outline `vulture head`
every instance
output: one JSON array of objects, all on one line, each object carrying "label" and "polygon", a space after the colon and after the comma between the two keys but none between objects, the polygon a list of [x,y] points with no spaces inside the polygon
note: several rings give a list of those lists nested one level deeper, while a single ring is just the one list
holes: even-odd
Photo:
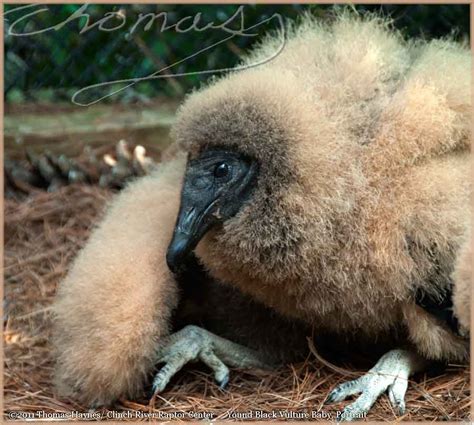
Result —
[{"label": "vulture head", "polygon": [[353,193],[354,177],[357,173],[353,153],[345,141],[346,136],[335,119],[328,118],[323,102],[315,102],[292,72],[275,73],[264,67],[233,74],[190,96],[181,108],[174,129],[175,140],[189,154],[181,196],[181,204],[173,237],[167,253],[167,261],[171,270],[177,270],[187,255],[196,248],[196,254],[212,274],[224,280],[237,281],[245,277],[274,282],[285,280],[300,275],[302,270],[311,268],[309,262],[314,260],[305,252],[326,252],[333,249],[332,228],[341,214],[349,214],[354,205]]}]

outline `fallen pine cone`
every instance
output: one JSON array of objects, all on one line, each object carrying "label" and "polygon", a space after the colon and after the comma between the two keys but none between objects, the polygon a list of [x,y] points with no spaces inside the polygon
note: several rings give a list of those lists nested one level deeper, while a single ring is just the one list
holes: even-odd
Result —
[{"label": "fallen pine cone", "polygon": [[130,179],[148,174],[156,167],[157,163],[150,157],[146,155],[146,149],[140,145],[136,145],[132,150],[124,139],[116,143],[114,155],[106,154],[99,159],[95,151],[89,147],[84,148],[83,153],[77,158],[70,158],[64,154],[56,155],[49,152],[38,155],[27,151],[25,160],[11,160],[6,158],[4,162],[5,184],[5,197],[14,197],[18,192],[27,194],[39,190],[45,190],[52,192],[66,185],[75,183],[96,184],[105,188],[121,189]]}]

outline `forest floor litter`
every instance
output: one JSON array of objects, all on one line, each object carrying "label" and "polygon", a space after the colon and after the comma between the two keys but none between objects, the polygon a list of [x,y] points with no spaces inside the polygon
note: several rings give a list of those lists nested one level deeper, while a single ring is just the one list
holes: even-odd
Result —
[{"label": "forest floor litter", "polygon": [[[58,397],[52,384],[53,359],[51,344],[51,306],[58,284],[65,275],[72,260],[100,218],[107,202],[113,195],[113,190],[82,184],[72,184],[51,193],[37,190],[22,198],[5,200],[4,297],[4,410],[6,419],[49,418],[134,420],[151,418],[182,421],[199,419],[226,420],[257,420],[334,419],[348,402],[326,405],[324,401],[332,388],[354,376],[312,354],[305,362],[284,366],[273,372],[245,371],[232,370],[229,386],[224,391],[215,384],[211,373],[199,365],[193,365],[180,372],[163,393],[151,399],[121,400],[111,409],[92,410],[71,400]],[[367,421],[417,420],[431,421],[440,420],[458,421],[470,419],[470,369],[460,365],[450,365],[440,376],[420,374],[411,380],[406,398],[407,412],[401,417],[397,416],[386,395],[382,396],[369,413]]]}]

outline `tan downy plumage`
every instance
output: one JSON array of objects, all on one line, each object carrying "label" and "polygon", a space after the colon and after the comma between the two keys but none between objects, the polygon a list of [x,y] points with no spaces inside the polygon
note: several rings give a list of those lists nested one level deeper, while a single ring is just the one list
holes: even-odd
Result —
[{"label": "tan downy plumage", "polygon": [[146,377],[154,367],[158,339],[169,333],[171,312],[177,305],[177,288],[165,263],[165,255],[178,210],[179,190],[185,163],[184,159],[177,159],[164,166],[153,175],[142,178],[138,184],[132,185],[115,198],[104,220],[93,233],[84,249],[80,252],[66,278],[60,285],[55,306],[56,322],[54,339],[57,357],[56,372],[56,385],[61,394],[91,403],[105,404],[122,396],[135,396],[141,392]]},{"label": "tan downy plumage", "polygon": [[454,282],[453,305],[454,314],[458,318],[462,332],[465,334],[469,333],[471,325],[471,307],[472,275],[472,245],[473,241],[471,237],[466,239],[457,258],[453,278]]},{"label": "tan downy plumage", "polygon": [[[179,112],[174,133],[178,145],[192,157],[209,146],[227,146],[255,157],[261,165],[257,187],[249,202],[219,230],[211,230],[200,243],[195,252],[213,278],[234,286],[284,315],[300,319],[320,329],[342,334],[357,331],[373,337],[401,328],[406,329],[410,341],[426,358],[460,360],[467,358],[467,344],[413,302],[418,289],[435,296],[445,290],[461,243],[470,223],[470,56],[467,49],[448,41],[406,43],[379,18],[361,19],[343,15],[328,27],[308,18],[290,32],[284,51],[266,64],[231,74],[189,96]],[[140,180],[121,194],[62,284],[58,304],[57,344],[59,355],[58,382],[76,385],[82,398],[89,401],[109,401],[121,395],[133,396],[153,366],[153,354],[159,338],[167,333],[167,320],[175,304],[175,286],[163,260],[173,227],[183,166],[175,167],[172,161],[154,176]],[[263,60],[278,49],[280,39],[270,37],[245,60],[248,65]],[[162,191],[168,192],[169,202],[162,202]],[[104,349],[108,354],[99,360],[96,355]],[[121,237],[116,241],[114,231],[120,227]]]}]

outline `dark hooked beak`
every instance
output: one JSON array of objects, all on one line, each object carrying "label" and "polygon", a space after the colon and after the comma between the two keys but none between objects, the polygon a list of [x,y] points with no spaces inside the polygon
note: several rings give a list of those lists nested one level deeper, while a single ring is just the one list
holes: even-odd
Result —
[{"label": "dark hooked beak", "polygon": [[168,248],[166,259],[169,269],[174,273],[179,272],[186,259],[206,233],[214,226],[223,222],[236,214],[248,197],[252,190],[257,173],[258,163],[238,153],[221,150],[209,150],[202,153],[198,158],[188,161],[181,194],[181,204],[172,240]]},{"label": "dark hooked beak", "polygon": [[215,224],[220,221],[215,213],[217,210],[217,199],[208,203],[203,202],[201,205],[195,205],[188,207],[185,205],[181,205],[172,239],[167,251],[166,259],[168,267],[173,273],[177,273],[186,258],[190,254],[207,231]]}]

